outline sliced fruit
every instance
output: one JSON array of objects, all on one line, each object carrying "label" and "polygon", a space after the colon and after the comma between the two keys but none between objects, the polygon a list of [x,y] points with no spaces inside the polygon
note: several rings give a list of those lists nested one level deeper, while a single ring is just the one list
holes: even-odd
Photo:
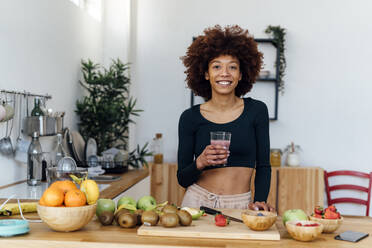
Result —
[{"label": "sliced fruit", "polygon": [[204,211],[202,210],[200,210],[193,208],[188,207],[185,207],[181,208],[181,209],[186,211],[190,213],[192,217],[192,220],[196,220],[200,218],[204,213]]}]

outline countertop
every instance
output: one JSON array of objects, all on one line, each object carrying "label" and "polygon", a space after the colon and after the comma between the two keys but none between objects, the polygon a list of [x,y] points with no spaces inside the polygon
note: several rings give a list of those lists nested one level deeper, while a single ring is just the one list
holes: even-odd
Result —
[{"label": "countertop", "polygon": [[45,223],[30,223],[31,228],[30,233],[20,236],[0,239],[0,247],[62,247],[66,248],[99,247],[111,248],[126,247],[163,247],[167,246],[186,247],[290,247],[311,247],[316,248],[325,247],[329,248],[340,247],[372,247],[372,237],[368,237],[356,243],[335,240],[334,236],[347,230],[350,230],[369,233],[372,232],[372,218],[368,217],[360,217],[344,216],[344,223],[335,233],[329,234],[323,234],[317,239],[311,242],[301,242],[292,239],[284,228],[280,217],[276,223],[281,236],[281,241],[270,241],[254,240],[250,241],[244,240],[219,239],[197,238],[172,238],[145,236],[137,236],[137,228],[129,229],[125,229],[118,226],[102,226],[96,219],[92,220],[89,224],[79,231],[66,233],[53,231],[47,227]]},{"label": "countertop", "polygon": [[[149,169],[134,169],[126,172],[122,174],[114,174],[121,176],[121,179],[111,182],[97,181],[100,191],[100,198],[108,198],[112,199],[119,195],[149,175]],[[28,186],[26,181],[21,181],[11,184],[0,187],[0,202],[15,194],[21,201],[38,201],[44,191],[47,187],[47,183],[43,183],[38,186]]]}]

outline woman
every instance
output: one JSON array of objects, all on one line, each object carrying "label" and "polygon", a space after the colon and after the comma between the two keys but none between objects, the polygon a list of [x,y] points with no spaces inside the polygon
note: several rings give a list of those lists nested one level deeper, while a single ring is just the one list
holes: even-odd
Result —
[{"label": "woman", "polygon": [[[259,73],[262,63],[262,54],[258,51],[256,42],[248,35],[248,31],[236,26],[222,28],[218,26],[204,30],[204,35],[197,37],[187,50],[186,56],[182,57],[183,62],[186,67],[187,83],[191,91],[207,100],[203,104],[194,106],[182,113],[179,122],[178,168],[177,175],[179,184],[187,189],[182,204],[183,206],[198,207],[202,205],[216,208],[257,209],[275,211],[266,201],[270,187],[271,169],[269,159],[270,146],[269,141],[269,121],[267,107],[263,102],[249,98],[240,98],[245,94],[250,91]],[[210,145],[210,135],[211,131],[226,131],[231,133],[231,144],[229,150],[219,145]],[[252,202],[250,190],[251,178],[254,169],[256,169],[254,202]]]}]

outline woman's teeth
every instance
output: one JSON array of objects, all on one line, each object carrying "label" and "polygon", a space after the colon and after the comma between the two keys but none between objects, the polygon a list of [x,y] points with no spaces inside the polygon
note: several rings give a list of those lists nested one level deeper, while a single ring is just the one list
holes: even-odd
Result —
[{"label": "woman's teeth", "polygon": [[220,81],[216,83],[223,85],[228,85],[232,83],[228,81]]}]

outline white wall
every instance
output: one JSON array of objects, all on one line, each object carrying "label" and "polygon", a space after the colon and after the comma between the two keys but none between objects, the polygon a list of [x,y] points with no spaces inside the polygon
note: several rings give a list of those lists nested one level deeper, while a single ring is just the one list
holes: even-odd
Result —
[{"label": "white wall", "polygon": [[[73,129],[77,128],[77,119],[74,112],[76,99],[80,98],[82,91],[78,81],[81,75],[80,70],[80,60],[89,58],[96,62],[102,62],[103,51],[102,46],[102,30],[101,23],[97,22],[82,10],[68,0],[36,0],[32,1],[24,0],[3,0],[0,7],[0,66],[1,70],[0,89],[23,91],[24,90],[34,93],[43,94],[47,93],[53,96],[52,100],[48,101],[48,107],[58,111],[66,110],[65,125]],[[24,180],[26,176],[26,165],[18,163],[11,159],[6,158],[0,155],[0,168],[4,173],[0,173],[0,185],[8,184],[18,180]],[[51,138],[42,138],[43,151],[50,150]],[[5,124],[0,122],[0,131],[1,139],[5,131]],[[13,132],[12,141],[14,145],[18,132]]]},{"label": "white wall", "polygon": [[[131,49],[134,58],[132,67],[133,91],[137,97],[139,106],[145,110],[141,115],[136,126],[134,143],[142,144],[151,139],[157,131],[163,133],[165,141],[165,161],[175,162],[178,142],[177,135],[178,118],[182,111],[189,107],[189,92],[185,87],[184,68],[179,58],[184,54],[193,36],[201,34],[204,28],[215,25],[238,24],[247,29],[257,38],[267,37],[263,32],[268,25],[279,25],[287,29],[286,55],[287,63],[285,94],[279,98],[279,120],[270,124],[271,147],[281,149],[292,141],[302,146],[302,166],[320,166],[327,170],[350,169],[369,171],[371,167],[368,157],[372,136],[370,129],[372,118],[370,114],[372,103],[370,92],[372,88],[369,69],[372,52],[371,46],[372,42],[372,24],[370,14],[372,2],[360,0],[354,1],[319,0],[307,1],[283,0],[253,0],[249,1],[195,0],[182,1],[164,0],[133,0],[133,13],[132,26],[136,31],[132,37]],[[344,207],[344,211],[355,211],[356,208]]]}]

